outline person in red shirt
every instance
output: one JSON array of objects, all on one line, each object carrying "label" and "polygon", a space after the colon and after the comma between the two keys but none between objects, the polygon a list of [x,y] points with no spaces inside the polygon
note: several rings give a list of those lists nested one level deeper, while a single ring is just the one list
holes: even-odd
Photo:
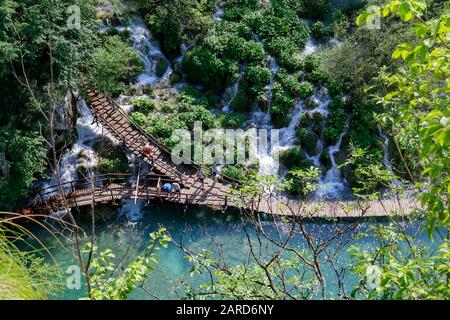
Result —
[{"label": "person in red shirt", "polygon": [[150,145],[146,144],[144,148],[145,153],[146,153],[151,160],[151,161],[153,165],[154,158],[152,154],[153,151]]}]

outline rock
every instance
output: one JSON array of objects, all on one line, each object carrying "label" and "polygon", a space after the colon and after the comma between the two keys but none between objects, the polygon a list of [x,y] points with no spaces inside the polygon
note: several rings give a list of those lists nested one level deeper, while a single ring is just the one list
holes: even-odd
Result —
[{"label": "rock", "polygon": [[79,158],[87,160],[88,158],[89,160],[89,154],[87,150],[85,149],[84,149],[80,151],[78,155]]},{"label": "rock", "polygon": [[325,172],[332,168],[332,163],[327,149],[324,149],[321,154],[320,157],[320,162],[323,167],[323,171]]}]

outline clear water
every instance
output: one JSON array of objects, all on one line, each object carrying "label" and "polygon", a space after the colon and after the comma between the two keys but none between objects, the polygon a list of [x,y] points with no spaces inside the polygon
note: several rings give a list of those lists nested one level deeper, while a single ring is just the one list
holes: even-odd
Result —
[{"label": "clear water", "polygon": [[[96,222],[96,242],[100,250],[112,249],[118,260],[128,251],[126,265],[135,257],[143,253],[149,238],[149,233],[154,231],[160,226],[166,227],[173,239],[178,243],[182,239],[185,246],[197,252],[203,249],[213,249],[215,253],[219,252],[217,244],[222,246],[228,265],[242,264],[248,259],[249,247],[243,227],[244,223],[248,227],[250,238],[256,243],[255,229],[249,222],[241,220],[237,212],[214,212],[206,208],[192,208],[184,212],[183,208],[172,205],[157,205],[144,208],[142,203],[138,203],[136,207],[140,209],[142,216],[140,220],[133,222],[128,221],[125,215],[120,215],[120,209],[103,208],[106,213],[110,215],[109,219]],[[190,278],[189,271],[192,266],[184,257],[184,253],[174,244],[167,249],[160,251],[160,262],[156,267],[155,271],[149,273],[145,286],[160,299],[174,299],[181,298],[183,294],[179,281],[182,277],[195,286],[203,282],[201,277]],[[59,245],[54,238],[40,228],[33,231],[49,248],[60,265],[61,270],[66,270],[68,266],[77,264],[75,259],[72,255],[73,247],[69,240],[65,240],[66,248]],[[369,247],[373,245],[372,240],[363,239],[353,240],[356,233],[365,230],[370,223],[359,224],[356,230],[348,234],[346,238],[352,240],[339,252],[337,264],[342,267],[352,263],[346,250],[350,245],[357,244],[363,247]],[[311,221],[306,224],[306,228],[317,237],[324,239],[331,236],[336,229],[343,227],[350,222],[335,223],[320,221]],[[337,282],[334,272],[329,263],[323,262],[322,267],[327,280],[330,297],[337,292]],[[52,297],[52,299],[78,299],[86,296],[86,287],[79,290],[71,290],[67,289]],[[153,299],[143,289],[137,289],[128,297],[132,299]],[[78,215],[78,222],[89,234],[90,226],[90,217]],[[264,226],[269,234],[275,235],[275,225],[266,216]],[[299,235],[291,244],[299,248],[307,248],[303,238]],[[421,224],[417,222],[409,225],[408,229],[410,234],[417,234]],[[356,279],[348,273],[346,281],[348,295]],[[431,245],[427,237],[419,234],[420,241],[425,245]],[[271,245],[266,250],[264,241],[263,256],[271,251]],[[280,224],[281,233],[288,229],[288,225]],[[388,222],[369,222],[371,223],[386,223]]]}]

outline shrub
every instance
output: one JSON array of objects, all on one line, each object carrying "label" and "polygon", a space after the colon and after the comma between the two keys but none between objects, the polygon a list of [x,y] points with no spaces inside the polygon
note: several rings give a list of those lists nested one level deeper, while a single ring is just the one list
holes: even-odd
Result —
[{"label": "shrub", "polygon": [[145,124],[146,120],[146,119],[145,115],[139,112],[133,112],[131,116],[132,121],[136,123],[137,125],[142,126]]},{"label": "shrub", "polygon": [[247,118],[244,114],[238,113],[223,113],[219,115],[217,119],[220,125],[220,127],[230,129],[235,129],[242,128],[243,125]]},{"label": "shrub", "polygon": [[311,96],[314,90],[314,86],[309,82],[308,81],[304,81],[300,83],[299,88],[298,96],[303,99],[307,98],[307,97]]},{"label": "shrub", "polygon": [[235,98],[231,101],[230,105],[231,109],[237,112],[248,112],[250,107],[251,101],[246,92],[241,88],[240,88]]},{"label": "shrub", "polygon": [[156,104],[154,100],[147,97],[139,97],[131,99],[131,102],[136,112],[145,113],[147,113],[154,110],[156,106]]},{"label": "shrub", "polygon": [[279,159],[280,163],[288,169],[291,169],[295,167],[298,167],[305,158],[304,154],[303,153],[299,147],[294,147],[280,152],[279,157]]},{"label": "shrub", "polygon": [[245,171],[241,168],[234,166],[228,166],[224,168],[223,168],[222,172],[224,175],[240,181],[244,181],[246,177],[246,175]]},{"label": "shrub", "polygon": [[318,140],[316,135],[303,128],[297,130],[296,133],[300,146],[310,155],[312,155],[316,154],[316,152],[317,140]]},{"label": "shrub", "polygon": [[245,80],[247,81],[249,88],[251,94],[255,96],[259,94],[261,91],[270,81],[271,74],[269,69],[265,67],[258,65],[255,66],[251,66],[247,68],[245,75]]},{"label": "shrub", "polygon": [[303,61],[303,70],[308,73],[312,73],[313,71],[317,70],[320,64],[320,60],[318,55],[312,54],[306,56]]},{"label": "shrub", "polygon": [[318,21],[312,25],[311,29],[311,33],[313,37],[319,41],[323,42],[324,41],[328,38],[328,31],[323,22],[319,21]]}]

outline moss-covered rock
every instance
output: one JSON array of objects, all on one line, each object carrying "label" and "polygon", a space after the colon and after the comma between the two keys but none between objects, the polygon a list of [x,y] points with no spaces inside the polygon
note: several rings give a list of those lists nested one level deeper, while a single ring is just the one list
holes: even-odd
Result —
[{"label": "moss-covered rock", "polygon": [[158,59],[156,67],[156,73],[158,77],[160,77],[164,75],[168,68],[169,64],[169,63],[165,58],[161,58],[159,59]]}]

